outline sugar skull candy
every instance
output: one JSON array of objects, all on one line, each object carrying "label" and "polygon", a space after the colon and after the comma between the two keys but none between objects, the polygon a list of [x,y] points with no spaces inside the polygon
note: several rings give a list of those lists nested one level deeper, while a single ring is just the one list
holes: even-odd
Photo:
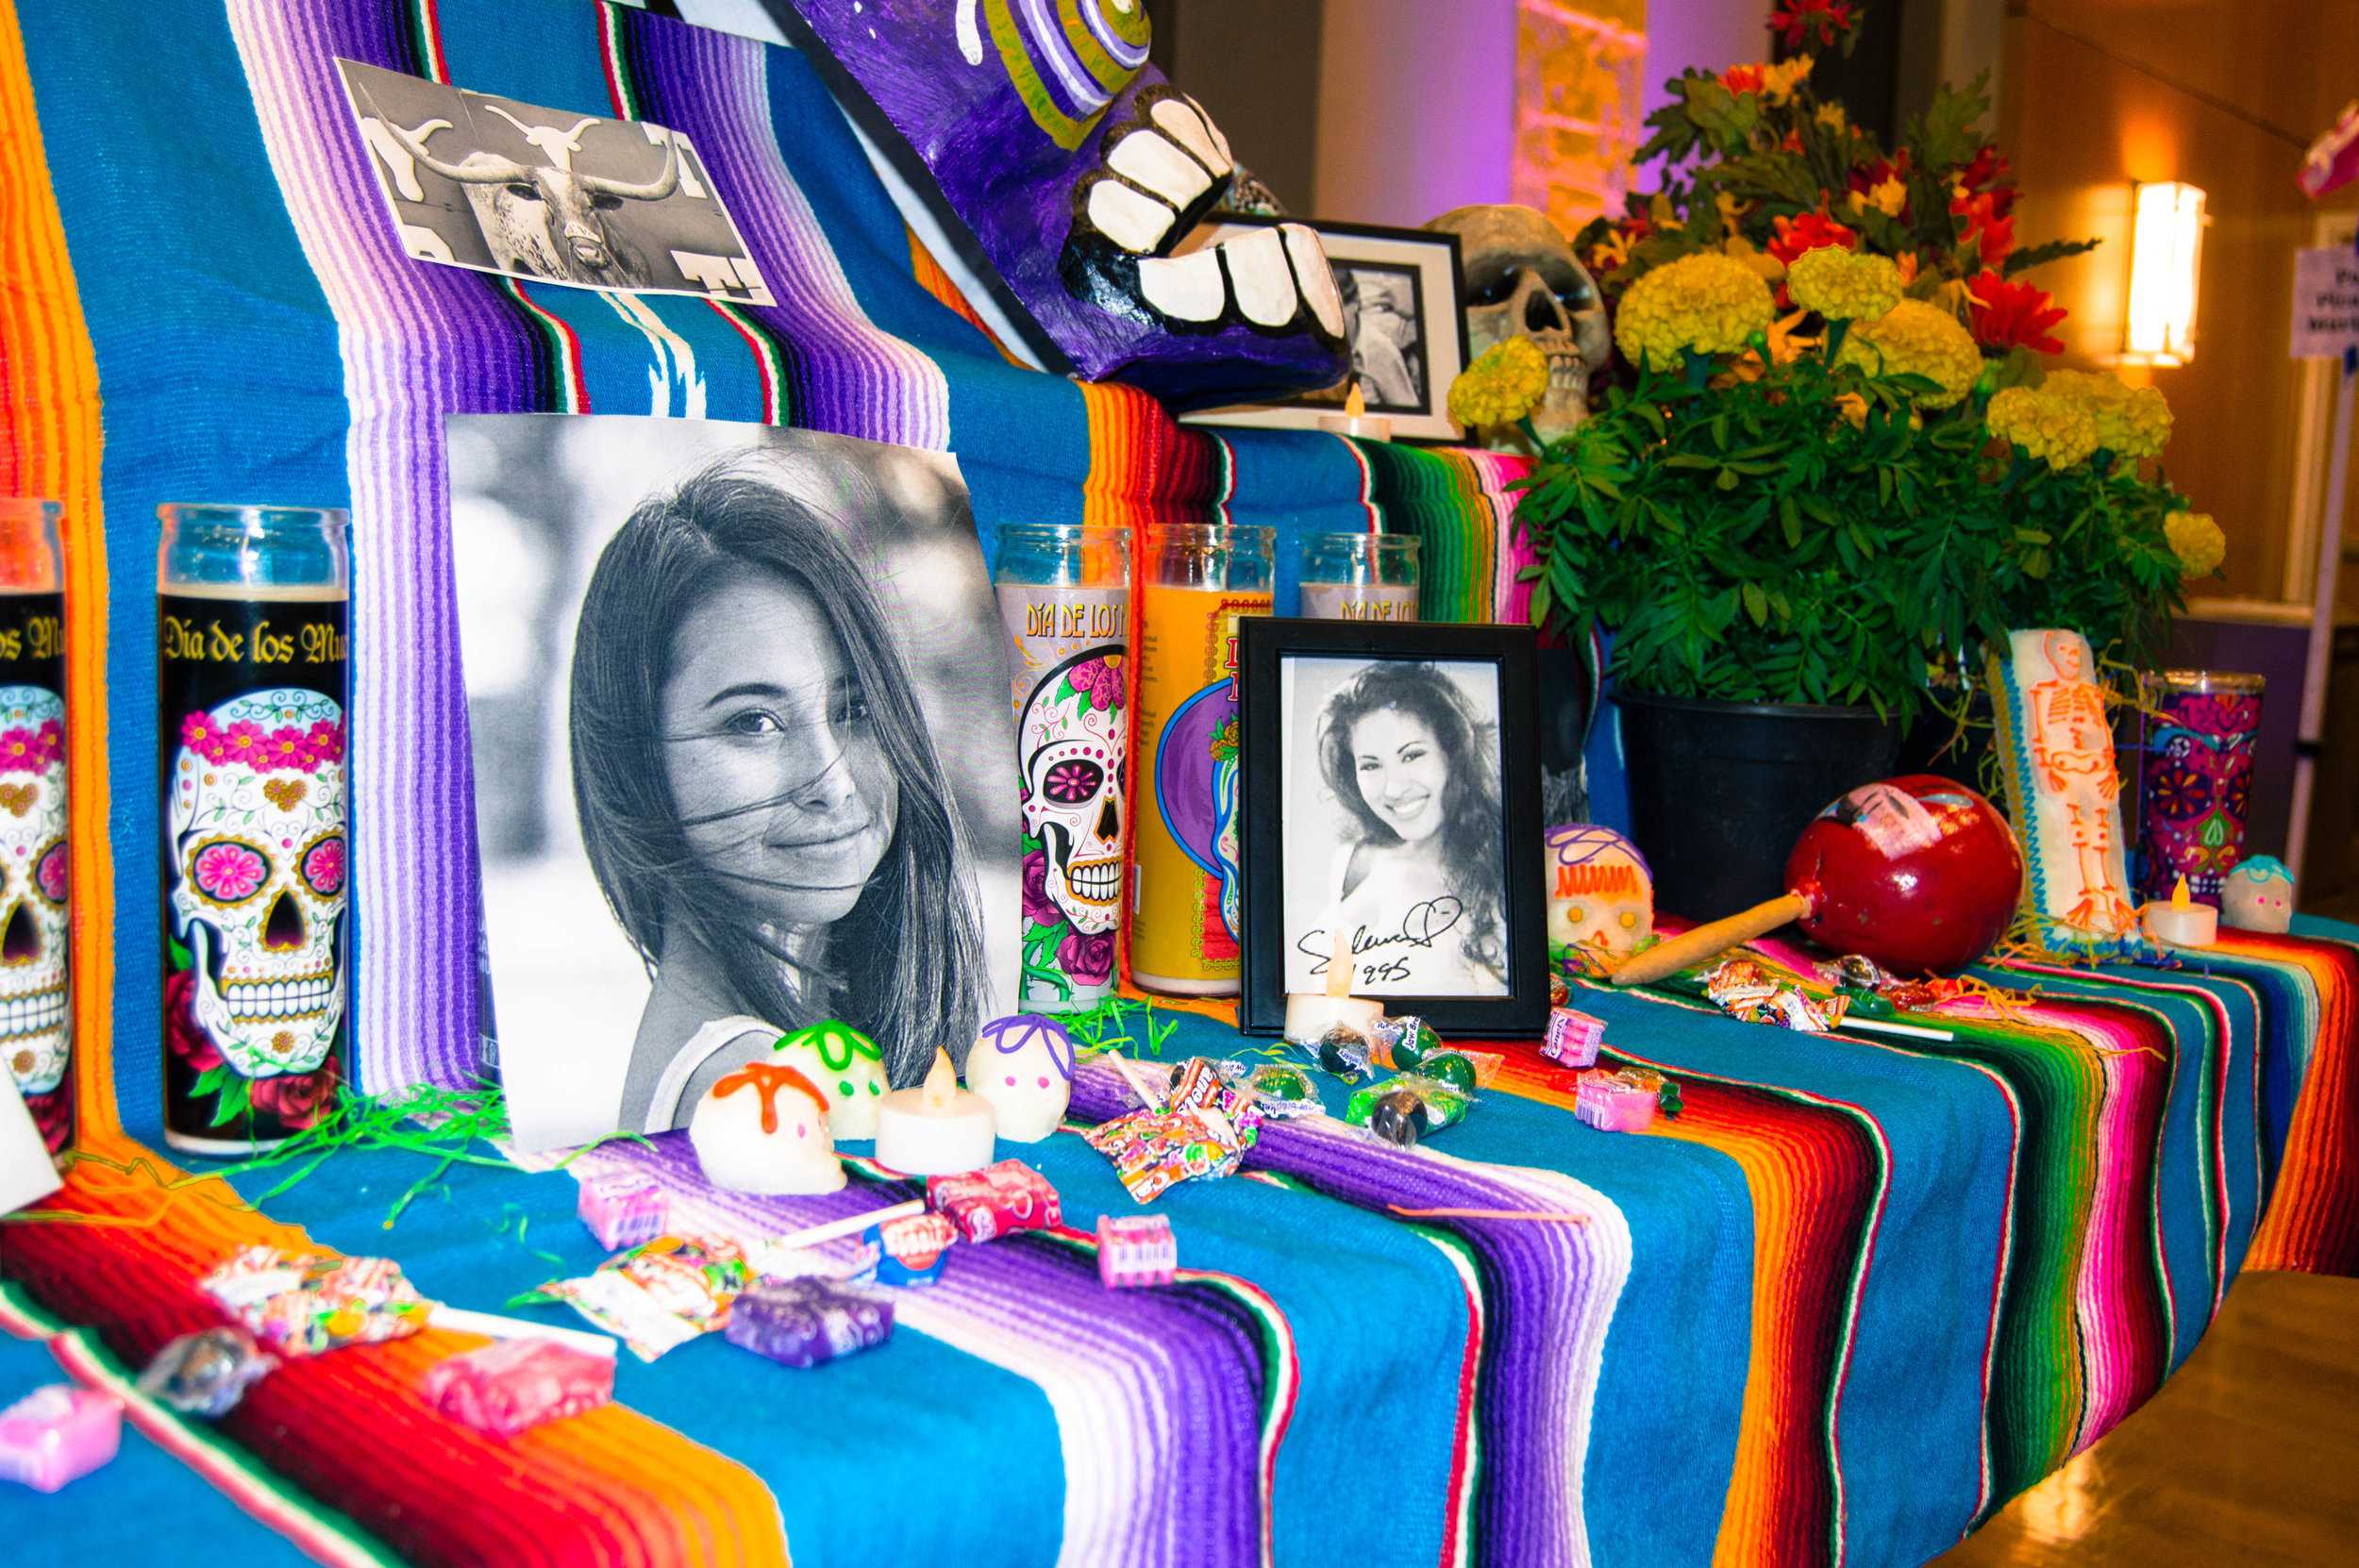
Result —
[{"label": "sugar skull candy", "polygon": [[1577,824],[1551,828],[1545,842],[1549,942],[1564,946],[1598,968],[1631,954],[1652,935],[1653,911],[1651,872],[1634,844],[1625,836],[1608,827]]},{"label": "sugar skull candy", "polygon": [[1018,728],[1023,769],[1023,825],[1028,837],[1041,841],[1048,859],[1047,893],[1059,910],[1082,934],[1109,931],[1117,921],[1122,879],[1122,773],[1126,742],[1123,656],[1119,649],[1091,649],[1053,668],[1033,687]]},{"label": "sugar skull candy", "polygon": [[826,1101],[832,1135],[838,1140],[867,1140],[876,1137],[880,1101],[888,1085],[879,1047],[867,1036],[832,1018],[782,1036],[774,1046],[771,1062],[795,1069],[818,1088]]},{"label": "sugar skull candy", "polygon": [[36,1094],[56,1090],[63,1078],[71,1038],[67,1011],[68,853],[64,710],[60,696],[40,687],[0,685],[0,1054],[20,1090]]},{"label": "sugar skull candy", "polygon": [[344,729],[342,707],[330,697],[299,688],[250,693],[185,719],[171,776],[168,817],[174,877],[169,898],[174,934],[192,956],[194,1021],[236,1072],[250,1078],[312,1072],[326,1057],[343,1018],[340,940],[346,901]]},{"label": "sugar skull candy", "polygon": [[1051,1020],[1034,1013],[997,1018],[985,1026],[966,1062],[966,1087],[994,1109],[998,1137],[1012,1142],[1037,1143],[1052,1135],[1062,1124],[1069,1100],[1076,1048],[1065,1029]]},{"label": "sugar skull candy", "polygon": [[2278,934],[2287,932],[2294,910],[2295,886],[2290,871],[2275,857],[2260,856],[2242,860],[2226,875],[2221,884],[2221,906],[2225,924],[2237,929]]}]

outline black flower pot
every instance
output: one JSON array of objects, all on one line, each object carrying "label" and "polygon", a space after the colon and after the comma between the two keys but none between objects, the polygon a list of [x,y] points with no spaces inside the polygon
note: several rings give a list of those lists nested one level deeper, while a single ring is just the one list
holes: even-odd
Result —
[{"label": "black flower pot", "polygon": [[1802,829],[1824,808],[1850,789],[1892,776],[1900,742],[1899,726],[1864,707],[1734,703],[1665,696],[1621,688],[1612,697],[1619,709],[1634,839],[1653,871],[1657,909],[1696,920],[1711,920],[1784,894],[1783,865]]}]

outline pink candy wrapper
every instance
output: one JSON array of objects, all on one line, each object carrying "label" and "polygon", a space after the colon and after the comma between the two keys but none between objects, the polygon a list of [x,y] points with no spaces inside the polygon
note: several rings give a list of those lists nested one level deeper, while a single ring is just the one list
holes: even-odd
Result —
[{"label": "pink candy wrapper", "polygon": [[1593,1068],[1581,1074],[1577,1081],[1575,1113],[1581,1121],[1602,1131],[1643,1131],[1651,1126],[1659,1108],[1662,1080],[1659,1075],[1636,1069],[1610,1070]]},{"label": "pink candy wrapper", "polygon": [[1167,1215],[1156,1215],[1101,1216],[1097,1225],[1099,1270],[1104,1286],[1116,1288],[1168,1284],[1176,1277],[1176,1241]]},{"label": "pink candy wrapper", "polygon": [[427,1400],[443,1414],[479,1431],[506,1438],[547,1421],[577,1415],[611,1402],[616,1364],[611,1357],[588,1354],[547,1339],[500,1341],[442,1360],[427,1370],[423,1386]]},{"label": "pink candy wrapper", "polygon": [[1176,1183],[1192,1178],[1225,1176],[1237,1169],[1245,1154],[1258,1140],[1262,1112],[1247,1097],[1224,1089],[1216,1101],[1177,1109],[1135,1111],[1111,1120],[1086,1131],[1085,1140],[1113,1161],[1117,1175],[1135,1202],[1146,1203]]},{"label": "pink candy wrapper", "polygon": [[603,1247],[612,1251],[638,1245],[662,1234],[669,1226],[667,1194],[650,1178],[641,1174],[613,1172],[590,1176],[580,1182],[577,1212]]},{"label": "pink candy wrapper", "polygon": [[1604,1030],[1604,1022],[1567,1007],[1558,1006],[1550,1009],[1541,1047],[1542,1055],[1567,1067],[1587,1068],[1595,1064]]},{"label": "pink candy wrapper", "polygon": [[537,1294],[567,1303],[593,1325],[624,1340],[635,1355],[651,1362],[669,1350],[726,1326],[732,1302],[753,1278],[742,1250],[728,1240],[666,1234],[610,1259],[590,1276],[544,1284]]},{"label": "pink candy wrapper", "polygon": [[927,1182],[927,1198],[933,1211],[951,1220],[966,1242],[980,1243],[1022,1229],[1053,1228],[1062,1223],[1061,1201],[1054,1186],[1030,1166],[1011,1158],[965,1175],[930,1176]]},{"label": "pink candy wrapper", "polygon": [[422,1297],[393,1260],[374,1258],[342,1258],[323,1253],[293,1254],[259,1245],[241,1250],[199,1282],[228,1315],[282,1356],[304,1357],[345,1346],[407,1337],[426,1327],[433,1304]]},{"label": "pink candy wrapper", "polygon": [[110,1395],[67,1384],[44,1385],[0,1411],[0,1479],[19,1482],[43,1493],[53,1493],[112,1460],[119,1449],[122,1425],[122,1403]]}]

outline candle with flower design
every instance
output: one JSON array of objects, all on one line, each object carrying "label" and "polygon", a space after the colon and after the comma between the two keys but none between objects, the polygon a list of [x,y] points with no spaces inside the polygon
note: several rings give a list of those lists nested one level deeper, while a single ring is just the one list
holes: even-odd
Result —
[{"label": "candle with flower design", "polygon": [[164,957],[164,1112],[166,1143],[183,1152],[227,1156],[278,1143],[318,1122],[335,1104],[344,1025],[346,546],[342,510],[267,507],[165,505],[159,559],[159,746]]},{"label": "candle with flower design", "polygon": [[70,956],[62,592],[56,502],[0,497],[0,879],[6,883],[5,919],[0,919],[0,1052],[50,1155],[63,1152],[73,1133],[72,1025],[69,1009]]},{"label": "candle with flower design", "polygon": [[1091,1008],[1112,992],[1120,917],[1125,829],[1122,795],[1128,743],[1128,658],[1130,533],[1129,529],[1071,525],[1013,525],[1001,527],[994,583],[1012,645],[1012,698],[1017,716],[1017,762],[1023,830],[1023,1005],[1052,1011]]}]

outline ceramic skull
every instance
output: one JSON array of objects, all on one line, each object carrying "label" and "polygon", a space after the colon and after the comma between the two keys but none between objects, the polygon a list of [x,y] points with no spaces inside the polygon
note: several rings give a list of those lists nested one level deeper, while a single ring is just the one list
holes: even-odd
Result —
[{"label": "ceramic skull", "polygon": [[174,934],[192,955],[194,1020],[237,1072],[249,1078],[311,1072],[326,1059],[341,1025],[343,1006],[339,939],[345,905],[344,720],[337,701],[307,690],[283,689],[251,693],[185,718],[171,776],[168,819],[175,859],[170,898]]},{"label": "ceramic skull", "polygon": [[67,1014],[68,954],[67,803],[63,703],[57,693],[36,686],[0,686],[0,1053],[21,1091],[30,1094],[54,1091],[63,1079],[70,1037]]},{"label": "ceramic skull", "polygon": [[1127,742],[1123,715],[1123,655],[1119,649],[1094,648],[1052,669],[1036,684],[1024,709],[1018,730],[1023,767],[1022,820],[1027,837],[1041,841],[1048,859],[1047,892],[1052,901],[1080,933],[1109,931],[1117,921],[1122,876],[1122,764]]},{"label": "ceramic skull", "polygon": [[1538,209],[1514,205],[1478,205],[1454,209],[1427,223],[1426,229],[1457,235],[1461,241],[1467,350],[1472,357],[1515,335],[1530,338],[1549,360],[1549,392],[1531,420],[1543,439],[1554,440],[1586,418],[1590,376],[1609,361],[1610,335],[1599,291],[1563,233]]}]

